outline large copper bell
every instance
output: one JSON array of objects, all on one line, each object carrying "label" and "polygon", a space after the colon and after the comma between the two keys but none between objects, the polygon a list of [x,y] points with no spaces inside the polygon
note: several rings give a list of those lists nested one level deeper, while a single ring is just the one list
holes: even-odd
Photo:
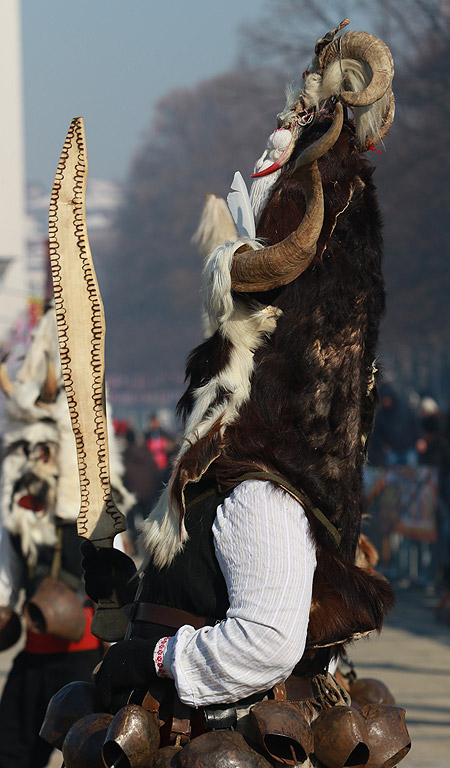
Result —
[{"label": "large copper bell", "polygon": [[361,768],[366,764],[369,757],[368,737],[367,728],[364,720],[355,708],[337,705],[322,712],[312,724],[314,736],[314,755],[327,768],[344,768],[344,766],[352,766],[352,768]]},{"label": "large copper bell", "polygon": [[364,719],[367,727],[370,753],[366,768],[393,768],[403,759],[410,750],[411,742],[405,722],[405,710],[399,707],[380,705],[366,705],[358,711]]},{"label": "large copper bell", "polygon": [[227,768],[270,768],[270,764],[260,755],[250,748],[240,733],[233,731],[216,730],[208,732],[195,738],[172,759],[172,765],[181,768]]},{"label": "large copper bell", "polygon": [[28,628],[35,632],[45,633],[67,640],[77,642],[82,639],[85,629],[85,615],[81,601],[77,594],[62,581],[51,577],[46,577],[40,584],[36,592],[24,606],[24,613]]},{"label": "large copper bell", "polygon": [[40,732],[42,738],[57,749],[61,749],[67,733],[74,724],[83,717],[100,711],[101,707],[96,686],[91,683],[83,681],[75,681],[61,688],[50,700]]},{"label": "large copper bell", "polygon": [[382,704],[394,706],[396,702],[393,696],[385,684],[380,680],[369,678],[360,678],[350,683],[349,688],[353,706],[360,707],[366,704]]},{"label": "large copper bell", "polygon": [[117,763],[132,768],[148,768],[153,765],[158,751],[160,739],[159,729],[153,716],[144,709],[136,704],[128,704],[120,709],[116,714],[109,725],[102,751],[104,765],[109,768]]},{"label": "large copper bell", "polygon": [[3,606],[5,607],[0,607],[0,651],[4,651],[14,645],[19,640],[21,633],[21,627],[20,618],[11,607]]},{"label": "large copper bell", "polygon": [[304,762],[313,751],[313,735],[307,714],[303,708],[304,702],[280,701],[260,701],[252,707],[250,714],[256,741],[272,758],[281,763],[289,765],[296,765]]},{"label": "large copper bell", "polygon": [[105,739],[106,733],[113,716],[106,713],[98,713],[85,716],[77,722],[70,728],[67,734],[62,747],[65,768],[104,768],[102,756],[102,746]]}]

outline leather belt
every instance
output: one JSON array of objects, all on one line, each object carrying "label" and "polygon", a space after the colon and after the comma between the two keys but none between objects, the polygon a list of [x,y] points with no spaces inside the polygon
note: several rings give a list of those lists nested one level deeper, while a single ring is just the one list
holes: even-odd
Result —
[{"label": "leather belt", "polygon": [[123,609],[131,622],[138,621],[144,621],[171,627],[176,630],[186,624],[192,626],[195,630],[200,629],[206,626],[212,626],[216,623],[217,619],[210,617],[203,617],[194,615],[186,611],[156,604],[139,602],[124,606]]}]

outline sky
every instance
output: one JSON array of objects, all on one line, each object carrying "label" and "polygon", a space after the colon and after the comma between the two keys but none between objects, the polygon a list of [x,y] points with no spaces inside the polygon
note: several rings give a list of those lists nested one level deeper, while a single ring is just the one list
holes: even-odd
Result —
[{"label": "sky", "polygon": [[238,32],[240,25],[260,16],[269,0],[114,0],[21,0],[26,162],[26,179],[50,189],[59,156],[71,119],[79,115],[84,115],[90,176],[119,181],[125,180],[133,155],[151,124],[155,103],[173,88],[194,86],[198,82],[230,70],[238,53]]}]

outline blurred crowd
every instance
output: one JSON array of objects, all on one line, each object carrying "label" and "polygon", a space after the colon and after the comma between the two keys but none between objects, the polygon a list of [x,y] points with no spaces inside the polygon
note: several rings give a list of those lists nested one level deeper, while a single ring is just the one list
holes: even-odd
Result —
[{"label": "blurred crowd", "polygon": [[[382,384],[379,395],[379,405],[368,452],[368,474],[376,474],[378,468],[382,481],[379,499],[372,504],[369,499],[369,514],[374,517],[370,524],[371,530],[386,528],[386,520],[390,520],[391,532],[383,531],[383,540],[389,553],[380,553],[387,564],[386,575],[400,586],[414,584],[425,587],[447,596],[443,618],[450,623],[450,411],[442,410],[434,398],[427,394],[407,396],[390,384]],[[418,519],[423,514],[423,533],[417,525],[416,531],[409,531],[400,519],[414,516],[413,507],[419,508]],[[433,526],[425,529],[427,515],[434,517]],[[428,482],[428,491],[422,490]],[[385,512],[390,507],[390,516]]]},{"label": "blurred crowd", "polygon": [[395,389],[392,385],[384,384],[380,391],[380,400],[372,436],[369,446],[368,462],[374,466],[423,465],[434,466],[447,473],[450,468],[450,414],[442,412],[435,400],[429,395],[408,397]]},{"label": "blurred crowd", "polygon": [[144,433],[139,431],[126,421],[116,421],[114,424],[116,435],[120,442],[125,469],[124,482],[127,488],[134,494],[136,502],[127,515],[127,544],[130,554],[138,556],[137,541],[139,533],[139,525],[147,516],[156,502],[161,490],[168,481],[170,468],[177,449],[177,444],[172,415],[166,408],[150,414]]}]

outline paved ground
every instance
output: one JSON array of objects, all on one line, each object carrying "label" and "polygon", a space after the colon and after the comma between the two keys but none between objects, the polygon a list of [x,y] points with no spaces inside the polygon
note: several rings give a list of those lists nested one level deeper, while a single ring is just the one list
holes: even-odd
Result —
[{"label": "paved ground", "polygon": [[450,627],[436,621],[434,614],[435,599],[422,591],[402,590],[397,593],[398,599],[396,610],[388,621],[380,636],[356,643],[351,656],[357,667],[359,677],[377,677],[387,684],[397,700],[397,704],[407,710],[407,722],[412,741],[411,751],[401,763],[402,768],[450,768]]},{"label": "paved ground", "polygon": [[[387,684],[396,698],[398,705],[407,709],[407,720],[413,746],[409,754],[401,763],[402,768],[450,768],[450,627],[437,622],[434,615],[435,599],[422,591],[400,590],[397,607],[380,636],[360,641],[354,646],[351,655],[360,677],[377,677]],[[3,686],[11,660],[17,649],[0,654],[0,690]],[[50,764],[50,768],[61,768],[61,752],[55,752]]]}]

